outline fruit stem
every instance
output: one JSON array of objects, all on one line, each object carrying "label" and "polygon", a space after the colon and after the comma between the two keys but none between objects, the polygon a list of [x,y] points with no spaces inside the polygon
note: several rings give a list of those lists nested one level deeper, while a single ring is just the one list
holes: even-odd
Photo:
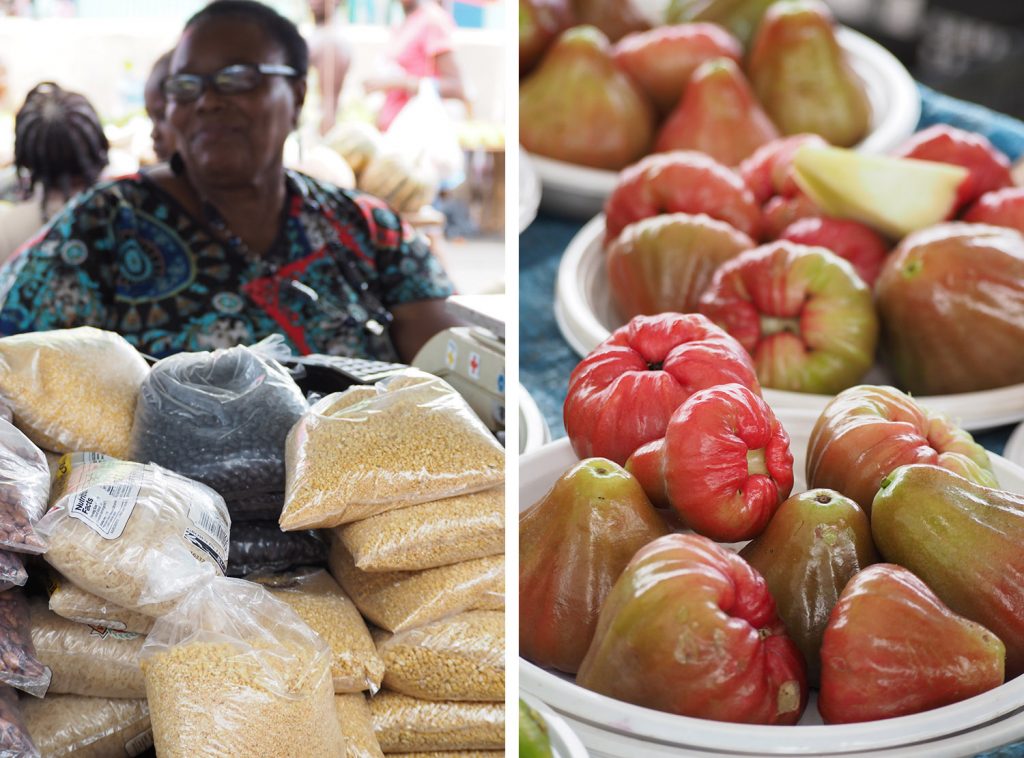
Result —
[{"label": "fruit stem", "polygon": [[764,448],[748,450],[746,458],[747,460],[748,476],[753,475],[768,475],[769,473],[766,465]]},{"label": "fruit stem", "polygon": [[762,315],[760,319],[761,332],[763,336],[768,336],[783,332],[789,333],[799,336],[801,332],[800,327],[800,319],[797,317],[775,317],[766,315]]}]

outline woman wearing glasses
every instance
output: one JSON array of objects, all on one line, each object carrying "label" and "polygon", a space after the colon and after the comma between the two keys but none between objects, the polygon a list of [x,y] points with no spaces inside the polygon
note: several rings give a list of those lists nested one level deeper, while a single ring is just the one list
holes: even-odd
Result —
[{"label": "woman wearing glasses", "polygon": [[283,168],[283,144],[295,126],[306,92],[307,47],[294,25],[267,7],[250,0],[216,0],[190,19],[176,48],[163,87],[167,99],[166,116],[177,149],[169,164],[92,188],[55,219],[46,232],[0,270],[0,334],[89,325],[120,332],[141,350],[155,356],[254,342],[269,334],[281,332],[300,353],[328,353],[408,362],[431,335],[455,323],[443,310],[443,298],[452,293],[451,283],[427,247],[385,204],[371,197],[339,189]]}]

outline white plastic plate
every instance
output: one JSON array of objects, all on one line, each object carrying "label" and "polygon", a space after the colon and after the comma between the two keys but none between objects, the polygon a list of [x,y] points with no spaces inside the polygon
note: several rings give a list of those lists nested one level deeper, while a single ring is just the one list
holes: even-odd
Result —
[{"label": "white plastic plate", "polygon": [[519,443],[520,455],[537,449],[550,442],[551,437],[548,425],[544,417],[532,396],[531,396],[521,384],[518,388],[519,422],[519,430],[520,438]]},{"label": "white plastic plate", "polygon": [[[612,301],[608,283],[603,245],[604,229],[604,215],[598,215],[580,229],[567,248],[559,265],[554,306],[556,321],[562,334],[571,347],[581,356],[585,356],[625,321],[617,312]],[[996,389],[951,395],[921,396],[916,398],[918,402],[932,410],[946,415],[963,428],[974,431],[1024,420],[1024,383]],[[764,397],[776,410],[799,409],[820,413],[830,400],[832,396],[769,389],[764,388]],[[861,381],[867,384],[894,384],[893,377],[881,366],[875,366]]]},{"label": "white plastic plate", "polygon": [[[1024,736],[1024,675],[995,689],[956,704],[908,716],[850,725],[824,725],[818,713],[814,691],[800,724],[792,727],[739,725],[674,715],[622,702],[579,687],[569,677],[538,667],[520,658],[520,690],[546,702],[568,721],[594,756],[625,758],[689,755],[698,750],[745,755],[832,755],[883,750],[950,738],[985,726],[999,742],[980,744],[970,741],[968,754]],[[567,437],[520,457],[520,511],[541,499],[561,474],[577,461]],[[783,410],[776,413],[791,438],[794,461],[794,493],[805,490],[804,466],[807,444],[817,414]],[[991,455],[994,470],[1003,488],[1024,494],[1024,470],[999,456]],[[1016,734],[1004,739],[1007,730],[996,728],[1000,721],[1013,717]],[[927,752],[906,754],[936,756],[948,753]]]},{"label": "white plastic plate", "polygon": [[518,230],[520,234],[531,224],[536,217],[541,198],[542,190],[541,182],[533,166],[533,159],[520,146],[519,151],[519,177],[518,181],[519,197],[519,223]]},{"label": "white plastic plate", "polygon": [[1020,466],[1024,467],[1024,424],[1020,424],[1012,433],[1006,443],[1004,451],[1004,457]]},{"label": "white plastic plate", "polygon": [[[878,43],[851,29],[841,28],[838,35],[839,42],[847,52],[852,66],[865,82],[873,113],[871,133],[857,146],[858,150],[871,153],[889,152],[907,139],[914,131],[920,118],[921,106],[919,93],[912,77],[900,61]],[[602,210],[604,201],[614,188],[618,175],[616,171],[600,170],[543,157],[531,155],[543,186],[543,201],[545,208],[577,218],[588,218]]]},{"label": "white plastic plate", "polygon": [[547,727],[553,753],[556,758],[589,758],[587,750],[578,737],[564,720],[543,702],[535,697],[524,693],[520,693],[521,699],[542,717]]}]

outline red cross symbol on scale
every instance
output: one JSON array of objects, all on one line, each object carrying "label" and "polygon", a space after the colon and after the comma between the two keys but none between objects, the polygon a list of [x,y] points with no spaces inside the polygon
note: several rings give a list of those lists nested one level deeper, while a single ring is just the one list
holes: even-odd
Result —
[{"label": "red cross symbol on scale", "polygon": [[471,357],[469,365],[472,374],[476,374],[479,370],[479,362],[478,358],[475,354]]}]

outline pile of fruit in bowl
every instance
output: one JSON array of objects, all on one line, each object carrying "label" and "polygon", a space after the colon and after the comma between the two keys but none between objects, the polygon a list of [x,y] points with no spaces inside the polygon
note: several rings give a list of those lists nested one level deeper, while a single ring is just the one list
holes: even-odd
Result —
[{"label": "pile of fruit in bowl", "polygon": [[[1024,672],[1024,573],[1019,546],[1024,538],[1024,493],[1003,489],[995,471],[1013,470],[1012,464],[995,460],[963,430],[891,386],[855,385],[836,395],[814,425],[806,449],[795,456],[786,430],[763,398],[750,356],[740,343],[699,313],[635,317],[579,364],[570,377],[564,415],[576,461],[543,497],[520,512],[520,652],[528,662],[572,676],[581,688],[658,711],[707,720],[777,726],[797,724],[815,688],[817,709],[826,724],[860,723],[916,714],[981,696]],[[805,475],[807,490],[793,492],[800,468]],[[1016,489],[1024,489],[1024,471],[1010,475]]]},{"label": "pile of fruit in bowl", "polygon": [[787,134],[814,133],[836,146],[854,146],[872,130],[872,107],[867,88],[837,40],[835,22],[827,6],[818,0],[721,2],[679,0],[670,6],[663,23],[653,28],[630,0],[520,0],[520,142],[529,152],[568,163],[616,171],[649,154],[678,150],[698,150],[729,166],[736,166],[762,145]]}]

